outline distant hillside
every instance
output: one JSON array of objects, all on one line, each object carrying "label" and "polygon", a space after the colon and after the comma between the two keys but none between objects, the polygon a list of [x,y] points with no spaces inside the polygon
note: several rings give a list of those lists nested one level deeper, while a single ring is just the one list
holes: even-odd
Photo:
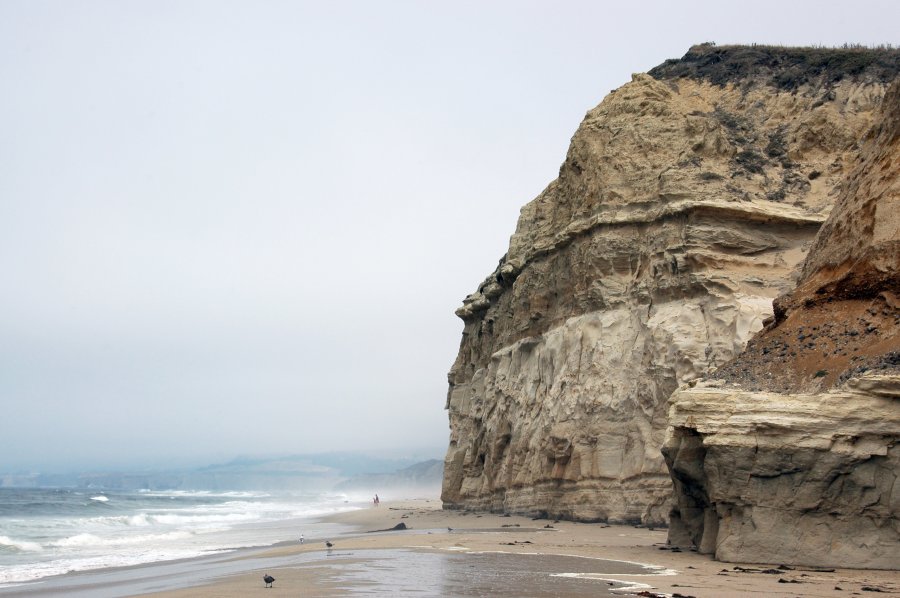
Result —
[{"label": "distant hillside", "polygon": [[303,475],[321,475],[328,474],[346,477],[375,472],[392,471],[423,461],[421,456],[392,457],[372,456],[366,454],[350,452],[334,452],[330,453],[295,455],[278,457],[240,457],[223,464],[214,464],[200,468],[197,472],[212,473],[243,472],[270,472],[274,474],[289,473],[299,473]]},{"label": "distant hillside", "polygon": [[432,488],[440,488],[443,474],[443,460],[432,459],[427,461],[421,462],[392,473],[373,473],[357,475],[337,485],[334,489],[343,491],[358,490],[367,490],[375,492],[385,488],[409,488],[413,487]]},{"label": "distant hillside", "polygon": [[[396,457],[382,457],[353,453],[325,453],[263,458],[257,457],[243,457],[221,464],[213,464],[196,469],[173,471],[154,470],[150,471],[85,472],[64,474],[18,473],[0,474],[0,487],[89,487],[126,490],[146,489],[259,490],[325,490],[334,488],[350,479],[360,479],[364,476],[387,476],[398,475],[408,482],[427,478],[423,468],[420,473],[416,468],[421,466],[422,456]],[[435,476],[440,479],[440,471]]]}]

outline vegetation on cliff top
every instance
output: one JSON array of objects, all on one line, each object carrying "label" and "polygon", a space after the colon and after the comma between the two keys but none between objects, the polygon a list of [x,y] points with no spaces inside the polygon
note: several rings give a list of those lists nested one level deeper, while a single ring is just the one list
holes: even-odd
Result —
[{"label": "vegetation on cliff top", "polygon": [[858,78],[865,77],[885,82],[895,79],[900,73],[900,50],[891,47],[875,48],[848,46],[841,48],[758,46],[717,46],[711,42],[694,46],[680,59],[670,59],[649,71],[650,75],[659,80],[683,78],[702,79],[721,86],[731,83],[744,83],[750,80],[760,80],[779,89],[792,90],[804,84],[816,82],[827,84],[835,83],[846,77]]}]

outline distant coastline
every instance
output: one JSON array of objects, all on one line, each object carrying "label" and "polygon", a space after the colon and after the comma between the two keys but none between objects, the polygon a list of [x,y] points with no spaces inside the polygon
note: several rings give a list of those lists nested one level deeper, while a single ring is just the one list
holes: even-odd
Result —
[{"label": "distant coastline", "polygon": [[71,488],[125,490],[208,490],[212,491],[261,490],[326,490],[338,487],[344,490],[363,488],[368,484],[419,487],[440,486],[442,462],[436,458],[440,451],[436,449],[431,451],[420,451],[404,457],[381,457],[355,452],[335,452],[274,457],[242,457],[225,463],[173,470],[158,469],[101,471],[86,469],[69,472],[0,472],[0,488]]}]

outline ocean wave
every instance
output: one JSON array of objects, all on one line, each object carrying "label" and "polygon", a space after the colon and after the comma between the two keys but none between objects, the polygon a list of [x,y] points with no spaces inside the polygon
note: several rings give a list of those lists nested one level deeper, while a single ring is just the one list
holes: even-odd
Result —
[{"label": "ocean wave", "polygon": [[205,527],[212,524],[228,524],[257,521],[263,518],[261,512],[248,509],[230,509],[226,510],[202,509],[164,510],[155,510],[150,509],[134,514],[128,514],[91,517],[68,518],[46,523],[44,525],[63,529],[69,528],[94,530],[105,534],[116,529],[164,527]]},{"label": "ocean wave", "polygon": [[198,490],[164,490],[166,491],[143,489],[138,491],[142,496],[151,497],[200,498],[267,498],[272,496],[268,493],[260,491],[255,492],[251,491],[220,491]]},{"label": "ocean wave", "polygon": [[[331,494],[210,491],[152,491],[122,492],[91,489],[83,493],[71,492],[69,502],[60,501],[56,495],[45,497],[45,491],[22,491],[23,498],[44,503],[45,507],[34,516],[5,518],[0,538],[0,584],[23,583],[59,573],[150,562],[227,551],[242,546],[268,545],[294,537],[296,526],[301,526],[311,536],[307,519],[329,513],[360,508],[356,504],[350,505]],[[103,496],[108,501],[88,500]]]},{"label": "ocean wave", "polygon": [[0,551],[9,552],[38,552],[42,550],[42,547],[39,543],[12,539],[6,536],[0,536]]},{"label": "ocean wave", "polygon": [[167,525],[180,526],[188,524],[211,524],[228,523],[247,522],[259,519],[258,515],[254,513],[227,513],[223,514],[198,514],[190,515],[168,514],[160,514],[152,517],[158,523]]},{"label": "ocean wave", "polygon": [[154,523],[154,519],[146,513],[138,513],[138,514],[126,517],[126,521],[127,525],[135,527],[145,527],[150,526]]},{"label": "ocean wave", "polygon": [[97,495],[99,496],[90,497],[90,500],[100,502],[104,502],[104,503],[109,501],[109,497],[102,495]]},{"label": "ocean wave", "polygon": [[142,512],[132,515],[116,515],[65,520],[61,522],[64,525],[79,527],[86,526],[115,527],[127,526],[128,527],[145,527],[153,525],[155,522],[154,518],[146,513]]},{"label": "ocean wave", "polygon": [[121,536],[103,537],[88,533],[82,533],[70,536],[47,544],[55,548],[92,547],[114,547],[164,542],[192,537],[192,533],[186,530],[179,530],[170,532],[155,534],[147,534],[128,536]]},{"label": "ocean wave", "polygon": [[49,543],[50,546],[57,547],[93,546],[101,544],[103,541],[100,537],[92,534],[83,533],[71,536]]},{"label": "ocean wave", "polygon": [[45,577],[73,572],[105,568],[137,565],[145,563],[195,557],[216,552],[224,552],[224,550],[209,550],[194,548],[186,549],[166,549],[124,553],[120,552],[89,557],[56,559],[52,561],[5,567],[0,567],[0,588],[6,588],[19,584],[38,580]]}]

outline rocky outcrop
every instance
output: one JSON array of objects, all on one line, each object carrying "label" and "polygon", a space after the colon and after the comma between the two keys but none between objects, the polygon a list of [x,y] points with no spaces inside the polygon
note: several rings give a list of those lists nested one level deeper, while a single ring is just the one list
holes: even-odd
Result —
[{"label": "rocky outcrop", "polygon": [[[833,204],[832,186],[840,180],[886,88],[879,61],[852,73],[808,68],[794,86],[773,84],[782,71],[778,61],[794,51],[769,49],[749,68],[745,48],[695,47],[680,61],[670,62],[616,90],[586,116],[574,136],[558,179],[523,209],[507,255],[457,312],[465,324],[459,355],[450,372],[448,402],[451,436],[445,463],[442,497],[446,508],[488,509],[587,520],[662,522],[668,518],[671,483],[660,451],[666,432],[666,400],[677,387],[732,359],[771,314],[771,300],[792,286],[792,274]],[[717,80],[703,62],[716,53],[715,67],[739,61],[737,81]],[[895,74],[900,53],[886,54]],[[676,72],[679,64],[694,64],[688,74]]]},{"label": "rocky outcrop", "polygon": [[874,568],[898,568],[897,550],[900,545],[898,483],[900,468],[900,376],[868,375],[825,393],[792,395],[743,391],[737,387],[700,385],[673,395],[671,426],[664,448],[676,487],[676,505],[671,519],[669,537],[671,544],[693,546],[724,561]]},{"label": "rocky outcrop", "polygon": [[873,568],[900,568],[900,300],[900,84],[896,82],[886,94],[879,118],[862,141],[858,159],[841,186],[836,206],[816,237],[795,290],[776,301],[774,318],[737,358],[718,370],[710,379],[675,392],[670,400],[669,427],[663,451],[675,485],[676,502],[671,515],[670,542],[692,545],[723,560]]}]

